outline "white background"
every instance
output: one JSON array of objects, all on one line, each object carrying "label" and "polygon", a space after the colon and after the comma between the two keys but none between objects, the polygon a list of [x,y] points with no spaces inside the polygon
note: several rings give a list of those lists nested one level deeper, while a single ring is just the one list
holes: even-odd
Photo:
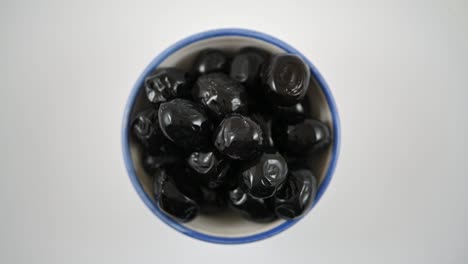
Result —
[{"label": "white background", "polygon": [[[369,1],[339,2],[291,1],[167,1],[127,2],[77,1],[71,4],[60,1],[2,1],[0,7],[0,263],[174,263],[178,262],[231,263],[466,263],[468,259],[468,155],[467,148],[468,5],[466,1]],[[121,120],[124,106],[134,81],[153,57],[172,43],[190,34],[218,27],[244,27],[269,33],[293,45],[313,61],[329,83],[339,108],[342,124],[342,151],[335,176],[322,200],[307,218],[286,232],[262,242],[237,246],[216,245],[198,241],[177,233],[158,220],[144,205],[131,185],[123,165],[120,142]]]}]

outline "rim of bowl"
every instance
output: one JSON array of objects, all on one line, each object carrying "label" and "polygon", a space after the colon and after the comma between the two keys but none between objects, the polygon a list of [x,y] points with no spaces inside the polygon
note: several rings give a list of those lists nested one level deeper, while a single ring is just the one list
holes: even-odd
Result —
[{"label": "rim of bowl", "polygon": [[[340,123],[337,108],[331,92],[326,82],[315,66],[302,54],[297,50],[285,42],[267,34],[252,30],[237,28],[221,28],[197,33],[178,41],[167,48],[152,60],[139,77],[133,87],[125,107],[122,126],[122,147],[124,162],[131,182],[139,196],[150,210],[165,223],[174,229],[190,237],[204,241],[222,244],[239,244],[252,242],[265,239],[275,235],[289,228],[306,216],[319,201],[326,190],[333,176],[336,166],[339,154],[340,142]],[[237,237],[225,237],[209,235],[191,229],[172,219],[166,215],[157,207],[146,193],[137,177],[131,156],[129,142],[129,118],[140,88],[146,76],[163,62],[169,56],[180,49],[195,42],[210,38],[219,37],[224,36],[238,36],[254,38],[264,41],[284,49],[286,52],[298,55],[308,64],[312,74],[319,84],[325,96],[331,112],[333,128],[332,156],[324,178],[317,191],[316,200],[303,216],[297,219],[287,221],[269,230],[259,233],[247,236]]]}]

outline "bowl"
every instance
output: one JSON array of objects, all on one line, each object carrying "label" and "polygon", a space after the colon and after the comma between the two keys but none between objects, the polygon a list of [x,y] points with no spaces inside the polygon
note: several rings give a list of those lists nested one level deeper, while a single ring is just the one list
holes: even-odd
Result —
[{"label": "bowl", "polygon": [[277,234],[289,228],[298,222],[301,218],[287,221],[279,219],[270,223],[256,223],[245,219],[229,210],[212,215],[200,215],[190,222],[186,223],[180,223],[165,214],[157,207],[152,194],[152,178],[144,172],[141,162],[141,150],[139,146],[130,135],[130,123],[138,111],[151,105],[146,100],[143,87],[145,77],[159,67],[174,66],[188,70],[199,52],[207,48],[219,48],[230,54],[243,47],[252,46],[267,50],[272,53],[285,52],[298,55],[309,65],[311,73],[311,84],[306,98],[310,101],[309,112],[311,117],[326,123],[331,129],[332,143],[318,155],[310,156],[307,161],[318,178],[319,185],[314,202],[307,210],[302,217],[303,218],[317,203],[323,195],[332,177],[338,159],[340,138],[339,118],[335,103],[327,84],[315,66],[301,53],[286,43],[276,38],[266,34],[246,29],[217,29],[192,35],[177,42],[155,57],[138,78],[130,93],[123,117],[122,138],[123,156],[130,180],[139,196],[150,210],[161,220],[169,226],[190,237],[205,241],[224,244],[235,244],[251,242],[267,238]]}]

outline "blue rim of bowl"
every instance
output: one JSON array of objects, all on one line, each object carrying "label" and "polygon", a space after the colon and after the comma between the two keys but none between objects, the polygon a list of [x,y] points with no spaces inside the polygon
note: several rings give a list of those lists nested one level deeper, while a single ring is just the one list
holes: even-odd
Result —
[{"label": "blue rim of bowl", "polygon": [[144,190],[138,178],[131,158],[129,142],[129,131],[130,117],[136,98],[146,76],[159,66],[168,56],[182,48],[195,42],[211,38],[226,36],[238,36],[254,38],[264,41],[279,47],[289,53],[295,54],[301,57],[309,66],[312,74],[320,85],[325,96],[332,115],[333,129],[332,157],[324,179],[318,189],[315,202],[304,216],[316,205],[323,195],[327,188],[331,180],[336,167],[339,154],[340,142],[340,123],[337,108],[330,90],[327,84],[315,66],[303,55],[297,50],[288,44],[272,36],[259,32],[245,29],[233,28],[228,28],[224,29],[216,29],[194,34],[179,41],[169,47],[152,60],[139,77],[132,89],[125,108],[122,127],[122,146],[124,162],[131,181],[137,193],[149,209],[166,224],[178,231],[184,234],[197,239],[209,242],[223,244],[238,244],[252,242],[264,239],[275,235],[289,228],[303,218],[287,221],[269,230],[257,234],[240,237],[221,237],[209,235],[193,230],[181,224],[164,214],[154,203]]}]

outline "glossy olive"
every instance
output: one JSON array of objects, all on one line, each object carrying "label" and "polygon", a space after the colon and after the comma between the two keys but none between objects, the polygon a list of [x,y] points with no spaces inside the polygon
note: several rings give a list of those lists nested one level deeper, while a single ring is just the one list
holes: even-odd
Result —
[{"label": "glossy olive", "polygon": [[243,85],[248,89],[259,89],[260,80],[259,73],[262,65],[267,58],[268,54],[264,51],[251,47],[246,47],[248,48],[241,49],[234,57],[231,63],[230,72],[230,76],[237,81]]},{"label": "glossy olive", "polygon": [[159,126],[158,114],[158,110],[155,108],[150,108],[138,113],[132,122],[132,130],[133,134],[145,147],[149,148],[150,146],[159,145],[161,138],[162,132]]},{"label": "glossy olive", "polygon": [[215,131],[214,136],[214,146],[223,154],[233,159],[240,160],[248,160],[257,157],[261,152],[263,144],[263,133],[259,125],[247,117],[239,115],[233,115],[224,119]]},{"label": "glossy olive", "polygon": [[206,49],[199,54],[195,60],[193,67],[193,72],[195,76],[216,72],[227,72],[229,65],[229,60],[226,54],[220,50],[214,49]]},{"label": "glossy olive", "polygon": [[242,172],[241,177],[242,177],[241,184],[242,189],[251,196],[258,198],[267,198],[273,196],[279,187],[285,180],[288,172],[288,165],[280,153],[277,152],[273,153],[263,153],[257,160],[250,162]]},{"label": "glossy olive", "polygon": [[306,119],[301,123],[293,125],[289,125],[282,123],[275,123],[273,126],[273,134],[275,142],[281,150],[291,154],[304,155],[308,151],[315,151],[326,147],[331,141],[331,134],[329,128],[323,123],[319,121],[310,119]]},{"label": "glossy olive", "polygon": [[275,212],[278,217],[288,220],[294,219],[300,217],[311,205],[314,201],[317,189],[317,180],[309,169],[301,169],[299,170],[294,170],[289,172],[287,179],[283,185],[276,193],[274,197],[274,202]]},{"label": "glossy olive", "polygon": [[148,100],[152,103],[159,103],[163,102],[179,97],[186,97],[189,93],[189,83],[187,79],[187,73],[178,69],[174,68],[160,68],[155,71],[155,73],[149,76],[145,80],[145,89]]},{"label": "glossy olive", "polygon": [[272,102],[278,105],[289,106],[299,103],[304,97],[310,84],[310,71],[307,65],[299,56],[291,54],[277,54],[270,57],[269,61],[265,65],[261,73],[261,79],[266,95],[270,100]]},{"label": "glossy olive", "polygon": [[198,102],[210,110],[210,114],[215,117],[220,119],[231,113],[246,113],[247,109],[247,95],[243,86],[223,73],[212,73],[199,77],[194,86],[192,92],[193,98]]},{"label": "glossy olive", "polygon": [[186,222],[191,220],[197,215],[199,211],[199,207],[196,202],[181,191],[178,185],[173,178],[173,175],[170,175],[167,170],[161,169],[156,172],[155,176],[154,189],[154,193],[155,199],[159,208],[164,212],[170,216],[177,218],[180,222]]},{"label": "glossy olive", "polygon": [[174,99],[174,100],[161,104],[159,110],[159,122],[161,129],[166,137],[180,147],[187,149],[201,149],[210,145],[212,130],[212,124],[203,108],[199,105],[193,102],[183,99]]}]

